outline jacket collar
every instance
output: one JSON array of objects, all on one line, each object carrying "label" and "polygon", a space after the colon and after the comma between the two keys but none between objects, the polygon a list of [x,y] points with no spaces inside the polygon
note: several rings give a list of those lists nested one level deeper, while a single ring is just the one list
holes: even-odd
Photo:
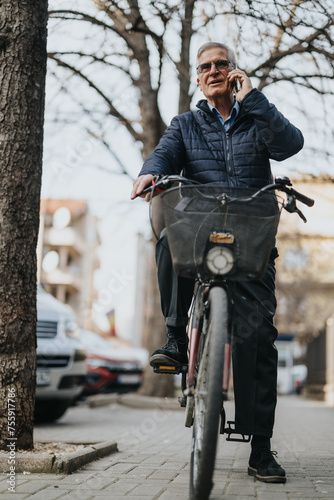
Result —
[{"label": "jacket collar", "polygon": [[[214,114],[210,109],[208,103],[206,99],[203,99],[199,101],[198,102],[196,105],[197,108],[206,113],[209,113]],[[238,118],[242,116],[243,114],[243,108],[242,103],[239,103],[240,108],[239,109]]]},{"label": "jacket collar", "polygon": [[209,108],[208,103],[206,99],[203,99],[199,101],[198,102],[195,106],[203,111],[207,112],[211,112]]}]

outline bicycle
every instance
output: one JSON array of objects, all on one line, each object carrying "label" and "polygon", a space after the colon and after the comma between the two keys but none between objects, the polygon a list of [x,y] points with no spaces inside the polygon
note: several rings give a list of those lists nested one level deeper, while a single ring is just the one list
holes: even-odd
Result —
[{"label": "bicycle", "polygon": [[[251,436],[237,433],[231,420],[226,422],[224,402],[227,398],[229,387],[232,333],[229,328],[231,303],[229,289],[231,281],[260,279],[266,268],[274,244],[282,208],[291,213],[296,212],[306,223],[306,218],[296,205],[297,200],[311,207],[315,201],[293,189],[288,177],[276,177],[275,182],[257,190],[246,188],[229,188],[219,185],[199,184],[180,176],[155,177],[152,185],[144,190],[143,194],[151,191],[151,201],[155,192],[159,191],[169,246],[175,271],[182,276],[196,279],[195,291],[188,325],[189,345],[189,365],[161,365],[152,367],[156,373],[182,374],[182,395],[179,399],[181,406],[186,408],[185,427],[193,427],[190,467],[190,500],[204,500],[208,498],[213,485],[212,481],[219,433],[227,435],[227,441],[250,442]],[[286,199],[278,198],[274,191],[285,193]],[[155,234],[151,210],[150,215],[152,227]]]}]

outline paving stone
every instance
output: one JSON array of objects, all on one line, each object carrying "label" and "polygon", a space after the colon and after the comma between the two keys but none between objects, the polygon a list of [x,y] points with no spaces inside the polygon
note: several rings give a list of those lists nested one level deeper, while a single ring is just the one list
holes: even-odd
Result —
[{"label": "paving stone", "polygon": [[167,488],[165,488],[161,485],[157,484],[153,485],[150,483],[148,484],[141,484],[139,485],[131,491],[131,495],[138,496],[155,496],[162,492]]},{"label": "paving stone", "polygon": [[42,480],[38,479],[36,480],[33,475],[30,476],[32,476],[30,480],[25,482],[21,484],[16,484],[15,491],[15,492],[20,493],[27,493],[32,494],[38,492],[38,491],[48,487],[50,484],[50,480]]},{"label": "paving stone", "polygon": [[178,471],[179,471],[185,468],[188,464],[189,463],[185,462],[176,463],[168,461],[169,462],[165,462],[159,466],[160,470],[164,470],[169,469],[171,470],[174,469]]},{"label": "paving stone", "polygon": [[188,500],[189,497],[188,496],[185,492],[178,492],[172,491],[167,488],[159,497],[159,500],[175,500],[173,499],[182,500]]},{"label": "paving stone", "polygon": [[171,480],[175,479],[179,472],[173,469],[165,470],[160,469],[155,471],[150,475],[150,479],[160,479],[158,480],[165,479]]},{"label": "paving stone", "polygon": [[[4,474],[0,476],[4,480],[0,482],[0,493],[8,491],[9,483],[7,482],[9,479],[7,475]],[[20,479],[16,473],[15,478],[15,487],[17,487],[27,482],[27,476],[24,476],[24,479]]]},{"label": "paving stone", "polygon": [[[124,498],[129,499],[133,498],[134,497],[128,496],[124,497],[124,496],[113,495],[112,500],[124,500]],[[92,496],[90,500],[105,500],[105,497],[101,496],[101,494],[98,495],[93,497]]]},{"label": "paving stone", "polygon": [[156,469],[143,467],[136,467],[126,473],[127,477],[132,478],[145,479],[149,477],[152,473],[156,471]]},{"label": "paving stone", "polygon": [[138,483],[132,480],[133,481],[126,481],[122,479],[116,481],[109,485],[105,488],[103,493],[108,493],[109,497],[111,494],[113,499],[115,495],[125,495],[129,492],[131,491],[138,486]]},{"label": "paving stone", "polygon": [[[289,500],[288,494],[284,492],[271,492],[270,496],[270,500]],[[256,498],[260,500],[268,500],[268,492],[258,492]]]},{"label": "paving stone", "polygon": [[[29,500],[57,500],[58,498],[62,498],[64,492],[61,489],[52,487],[48,487],[40,491],[29,496]],[[15,497],[11,500],[15,500],[16,497]]]},{"label": "paving stone", "polygon": [[7,491],[9,492],[7,493],[2,493],[1,496],[1,500],[22,500],[28,498],[30,498],[29,494],[20,494]]},{"label": "paving stone", "polygon": [[137,467],[137,464],[130,462],[132,463],[117,463],[113,465],[108,469],[112,475],[119,474],[128,474],[129,472]]},{"label": "paving stone", "polygon": [[313,469],[309,468],[306,472],[308,476],[316,477],[317,479],[321,479],[326,477],[330,477],[334,478],[333,472],[331,471],[327,471],[322,468],[315,468]]},{"label": "paving stone", "polygon": [[[238,484],[229,484],[227,487],[227,494],[232,495],[240,494],[240,488]],[[243,489],[243,495],[253,496],[254,498],[256,491],[256,486],[244,486]]]},{"label": "paving stone", "polygon": [[306,499],[313,498],[317,498],[314,491],[302,490],[292,490],[294,491],[287,490],[288,495],[293,499],[299,497],[297,498]]},{"label": "paving stone", "polygon": [[[63,500],[63,499],[70,500],[91,500],[92,496],[93,496],[91,492],[87,493],[82,492],[82,490],[69,490],[67,493],[65,490],[60,498]],[[47,500],[47,497],[44,499]],[[13,499],[11,500],[16,500],[14,499]]]},{"label": "paving stone", "polygon": [[[225,500],[245,500],[248,498],[254,498],[252,495],[252,497],[241,495],[224,495],[223,498],[221,494],[213,494],[215,495],[210,495],[210,500],[222,500],[222,498]],[[269,500],[268,498],[267,500]]]},{"label": "paving stone", "polygon": [[113,480],[111,477],[107,478],[99,476],[95,477],[83,482],[78,477],[74,477],[68,478],[58,484],[58,488],[65,489],[73,488],[82,490],[82,489],[95,492],[96,490],[100,490],[112,484]]},{"label": "paving stone", "polygon": [[[49,480],[55,482],[60,481],[68,477],[67,475],[53,474],[33,474],[34,481],[35,480],[40,480],[45,481]],[[19,473],[17,474],[16,475],[16,481],[24,482],[29,480],[32,475],[32,473]]]},{"label": "paving stone", "polygon": [[176,478],[172,481],[176,484],[176,483],[179,484],[179,483],[184,484],[189,484],[189,474],[187,473],[182,473],[175,477]]}]

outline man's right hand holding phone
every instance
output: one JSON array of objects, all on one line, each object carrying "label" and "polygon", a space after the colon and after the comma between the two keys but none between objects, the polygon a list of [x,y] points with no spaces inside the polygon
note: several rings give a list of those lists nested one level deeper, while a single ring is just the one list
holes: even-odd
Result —
[{"label": "man's right hand holding phone", "polygon": [[[235,69],[228,73],[228,78],[235,93],[237,101],[241,102],[246,95],[253,87],[250,79],[243,70]],[[238,83],[240,88],[238,90]]]}]

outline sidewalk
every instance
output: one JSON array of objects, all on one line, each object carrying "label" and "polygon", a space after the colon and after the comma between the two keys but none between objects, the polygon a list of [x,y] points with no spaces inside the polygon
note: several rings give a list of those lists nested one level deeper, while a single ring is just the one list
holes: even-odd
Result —
[{"label": "sidewalk", "polygon": [[[17,474],[15,492],[8,491],[6,474],[0,474],[0,500],[17,500],[21,499],[42,500],[73,499],[84,500],[116,500],[125,498],[155,500],[187,500],[188,494],[190,445],[192,430],[184,427],[184,412],[167,404],[165,408],[134,408],[120,404],[114,403],[109,405],[92,408],[85,404],[71,409],[56,423],[36,427],[34,440],[65,441],[100,441],[117,440],[119,452],[91,463],[70,475]],[[334,499],[334,408],[328,408],[324,404],[295,396],[279,398],[273,442],[273,449],[278,451],[278,460],[287,471],[287,484],[268,484],[257,482],[246,474],[249,454],[249,444],[226,442],[224,438],[220,437],[213,489],[210,499],[215,500],[260,499],[265,500]],[[233,420],[233,402],[227,404],[227,418]]]}]

